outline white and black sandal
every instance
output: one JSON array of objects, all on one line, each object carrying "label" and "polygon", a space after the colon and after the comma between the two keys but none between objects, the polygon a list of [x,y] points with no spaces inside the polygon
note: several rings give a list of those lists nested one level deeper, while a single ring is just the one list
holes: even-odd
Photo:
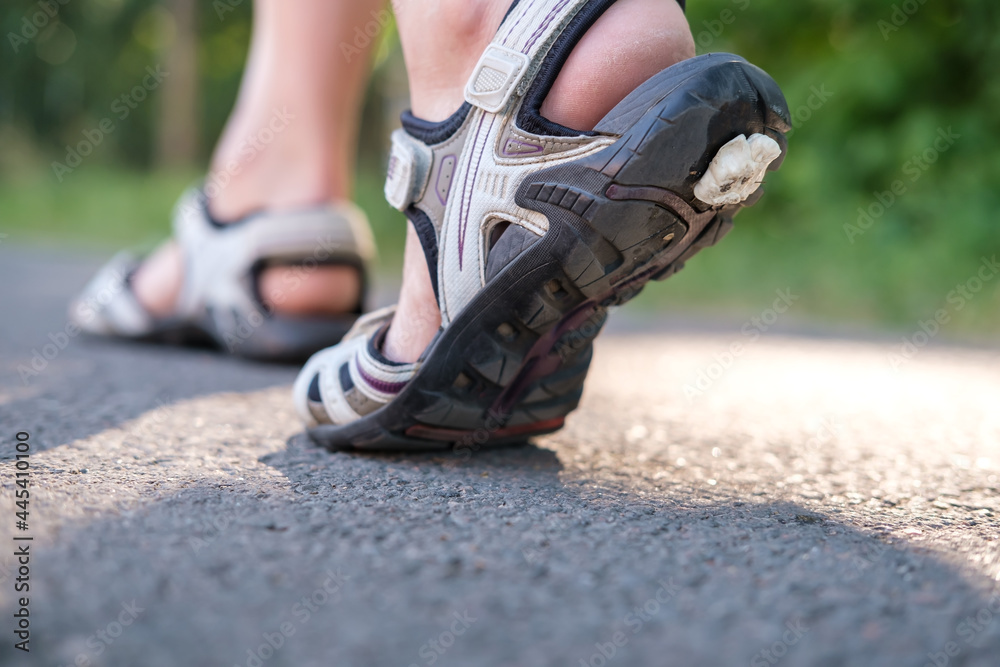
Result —
[{"label": "white and black sandal", "polygon": [[591,342],[603,325],[608,307],[632,299],[648,281],[672,276],[697,251],[717,242],[731,227],[734,214],[758,200],[764,172],[780,166],[791,121],[783,94],[769,75],[735,55],[711,54],[684,61],[650,78],[621,102],[590,133],[571,130],[543,118],[538,111],[574,45],[614,0],[521,0],[515,4],[476,67],[466,89],[466,104],[444,123],[430,123],[404,113],[403,128],[394,134],[386,191],[389,202],[406,213],[421,240],[442,315],[442,327],[418,364],[392,364],[379,352],[391,312],[363,324],[340,345],[311,358],[294,387],[296,405],[314,440],[330,448],[421,449],[453,445],[470,448],[502,444],[557,430],[578,403],[592,353]]},{"label": "white and black sandal", "polygon": [[[220,224],[211,218],[203,192],[192,188],[179,200],[173,216],[173,232],[184,259],[183,285],[175,314],[168,318],[155,318],[139,304],[129,282],[142,259],[123,251],[102,268],[70,306],[70,320],[88,334],[171,344],[209,344],[236,355],[259,360],[283,362],[300,361],[317,351],[338,342],[362,312],[367,264],[374,257],[374,242],[364,214],[349,202],[282,212],[261,212],[232,223]],[[355,267],[362,277],[362,291],[355,311],[338,317],[295,317],[277,314],[266,308],[257,290],[257,278],[263,269],[276,265],[301,266],[304,274],[318,266],[331,264]]]}]

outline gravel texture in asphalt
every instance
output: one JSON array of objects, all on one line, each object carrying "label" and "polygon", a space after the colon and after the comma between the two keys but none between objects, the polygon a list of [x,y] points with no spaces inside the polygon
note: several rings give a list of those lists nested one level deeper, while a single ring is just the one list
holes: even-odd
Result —
[{"label": "gravel texture in asphalt", "polygon": [[[457,454],[373,455],[319,451],[302,436],[288,395],[295,368],[250,364],[207,352],[64,338],[66,302],[95,269],[95,257],[5,245],[0,251],[0,487],[0,665],[156,666],[379,666],[850,665],[998,667],[1000,660],[1000,351],[931,345],[893,364],[897,343],[780,335],[748,336],[739,331],[618,333],[601,338],[583,405],[561,432],[525,447]],[[30,534],[30,655],[14,650],[17,567],[12,536]],[[15,432],[31,434],[30,531],[15,530]],[[20,376],[36,350],[45,362],[38,375]]]}]

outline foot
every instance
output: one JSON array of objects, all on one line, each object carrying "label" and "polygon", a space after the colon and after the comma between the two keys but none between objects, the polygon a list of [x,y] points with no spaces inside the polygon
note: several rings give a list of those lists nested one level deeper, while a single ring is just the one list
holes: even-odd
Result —
[{"label": "foot", "polygon": [[[648,1],[538,0],[516,4],[470,73],[456,66],[468,48],[460,43],[476,33],[450,27],[449,0],[421,13],[416,0],[401,1],[400,25],[416,114],[403,114],[402,128],[394,132],[385,190],[390,205],[405,213],[411,224],[401,307],[363,317],[339,344],[313,355],[296,380],[292,396],[313,440],[326,447],[421,449],[452,444],[468,447],[509,443],[558,430],[579,403],[594,348],[609,307],[630,301],[649,281],[667,279],[699,251],[716,243],[732,228],[735,214],[758,201],[765,171],[780,167],[789,121],[786,102],[776,82],[762,70],[730,53],[686,59],[690,52],[664,55],[662,32],[642,27],[661,24],[650,16],[669,5],[646,6]],[[468,104],[444,105],[440,76],[468,77],[461,96]],[[423,71],[410,56],[414,43],[439,68]],[[574,76],[598,94],[583,105]],[[485,0],[474,5],[482,13],[492,5]],[[627,45],[607,58],[615,43]],[[611,69],[622,56],[621,72]]]},{"label": "foot", "polygon": [[[376,39],[345,60],[341,45],[355,40],[354,31],[376,20],[389,20],[380,0],[355,0],[351,2],[302,1],[297,12],[288,12],[283,3],[273,0],[255,2],[251,46],[237,103],[214,154],[206,189],[213,215],[220,220],[236,221],[255,211],[282,211],[349,199],[361,100],[369,72],[370,52]],[[342,267],[319,267],[307,272],[294,268],[270,268],[261,274],[258,287],[262,299],[279,314],[326,316],[350,312],[357,304],[362,284],[356,271]],[[182,285],[182,259],[176,245],[168,243],[153,254],[133,277],[134,292],[140,304],[155,316],[169,316],[174,310]]]},{"label": "foot", "polygon": [[[233,117],[216,153],[205,189],[211,200],[212,215],[224,221],[237,221],[256,211],[277,211],[298,209],[346,196],[343,176],[331,177],[331,158],[316,150],[312,138],[298,137],[294,126],[284,129],[262,154],[249,161],[241,153],[246,143],[232,137],[255,137],[254,127],[268,127],[267,118],[255,123],[237,113]],[[361,292],[361,277],[354,268],[343,266],[274,267],[263,270],[258,279],[258,291],[266,307],[276,313],[293,316],[334,316],[351,312],[357,307]],[[153,316],[163,318],[173,314],[183,285],[183,259],[179,247],[172,241],[168,241],[151,254],[133,276],[132,285],[137,301]],[[287,169],[288,164],[296,164],[296,169]]]},{"label": "foot", "polygon": [[[273,267],[262,272],[258,280],[259,293],[268,311],[291,316],[334,316],[349,313],[356,309],[361,293],[361,277],[356,269],[345,266],[321,266],[317,267]],[[148,257],[134,275],[131,284],[137,301],[155,318],[165,318],[173,315],[182,288],[183,260],[178,245],[169,240]]]},{"label": "foot", "polygon": [[[579,130],[590,130],[620,101],[651,76],[676,63],[694,56],[694,42],[685,16],[678,3],[661,0],[620,0],[603,14],[576,46],[542,106],[542,115],[559,124]],[[403,282],[397,312],[385,338],[383,352],[390,360],[409,363],[416,361],[432,340],[441,323],[440,314],[421,247],[412,226],[409,227],[403,271]],[[488,15],[493,22],[489,29],[471,33],[479,40],[460,50],[464,57],[464,65],[449,75],[450,85],[438,84],[424,87],[413,84],[412,104],[415,116],[435,121],[444,120],[464,102],[464,87],[481,53],[491,39],[509,4],[506,0],[501,0]],[[433,94],[420,95],[422,90],[432,90]]]}]

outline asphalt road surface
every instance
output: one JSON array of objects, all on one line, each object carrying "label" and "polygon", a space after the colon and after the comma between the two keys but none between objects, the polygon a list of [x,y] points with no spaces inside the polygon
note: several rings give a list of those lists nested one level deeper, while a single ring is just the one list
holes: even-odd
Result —
[{"label": "asphalt road surface", "polygon": [[[158,666],[578,666],[950,665],[998,667],[1000,655],[1000,351],[931,345],[897,360],[898,340],[866,341],[768,333],[755,339],[734,328],[706,332],[672,329],[602,337],[583,405],[563,431],[528,446],[474,454],[370,455],[318,451],[302,436],[288,395],[296,369],[238,362],[212,353],[63,338],[66,301],[91,273],[99,257],[11,246],[0,247],[0,610],[0,665]],[[16,529],[15,433],[29,433],[31,487],[27,532]],[[29,597],[30,654],[14,649],[21,595]],[[17,593],[17,546],[30,545],[30,593]],[[22,378],[17,368],[30,365],[35,351],[43,355],[44,369]]]}]

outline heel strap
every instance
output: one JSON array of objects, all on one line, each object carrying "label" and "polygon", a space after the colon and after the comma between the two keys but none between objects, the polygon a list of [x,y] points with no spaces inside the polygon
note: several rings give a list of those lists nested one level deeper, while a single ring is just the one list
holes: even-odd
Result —
[{"label": "heel strap", "polygon": [[589,0],[520,0],[509,13],[474,69],[465,89],[465,98],[467,102],[490,113],[497,113],[504,109],[513,97],[524,95],[555,40]]},{"label": "heel strap", "polygon": [[[592,14],[580,31],[562,44],[563,53],[553,72],[547,72],[546,93],[566,57],[588,28],[615,0],[520,0],[510,11],[475,67],[466,85],[464,95],[468,104],[491,114],[497,114],[516,107],[532,86],[556,41],[582,10]],[[385,189],[385,196],[390,205],[402,212],[423,198],[428,186],[428,178],[434,158],[427,144],[404,129],[393,132]],[[556,131],[564,128],[541,121],[532,124]],[[444,122],[458,130],[459,125],[454,118]]]},{"label": "heel strap", "polygon": [[[373,412],[394,400],[420,369],[421,362],[407,364],[390,362],[380,351],[386,331],[395,313],[395,305],[369,314],[360,319],[340,343],[313,356],[301,372],[294,391],[297,410],[308,424],[347,424]],[[318,396],[310,394],[315,387],[320,392]]]},{"label": "heel strap", "polygon": [[523,180],[535,172],[593,154],[614,142],[613,136],[566,128],[540,117],[540,106],[574,47],[615,0],[520,0],[515,3],[475,67],[465,87],[466,102],[450,119],[436,124],[403,115],[403,127],[394,134],[385,191],[389,203],[406,214],[417,230],[445,327],[485,285],[490,234],[500,224],[514,224],[540,237],[545,234],[549,221],[543,213],[519,205],[514,196]]},{"label": "heel strap", "polygon": [[269,212],[249,216],[241,221],[225,225],[213,222],[208,214],[206,197],[199,189],[190,189],[179,201],[174,213],[174,237],[181,247],[185,263],[184,287],[178,302],[178,316],[195,317],[209,309],[217,319],[246,318],[260,310],[254,278],[255,269],[265,262],[288,263],[343,263],[363,267],[374,255],[374,244],[364,214],[352,204],[346,203],[285,212]]}]

